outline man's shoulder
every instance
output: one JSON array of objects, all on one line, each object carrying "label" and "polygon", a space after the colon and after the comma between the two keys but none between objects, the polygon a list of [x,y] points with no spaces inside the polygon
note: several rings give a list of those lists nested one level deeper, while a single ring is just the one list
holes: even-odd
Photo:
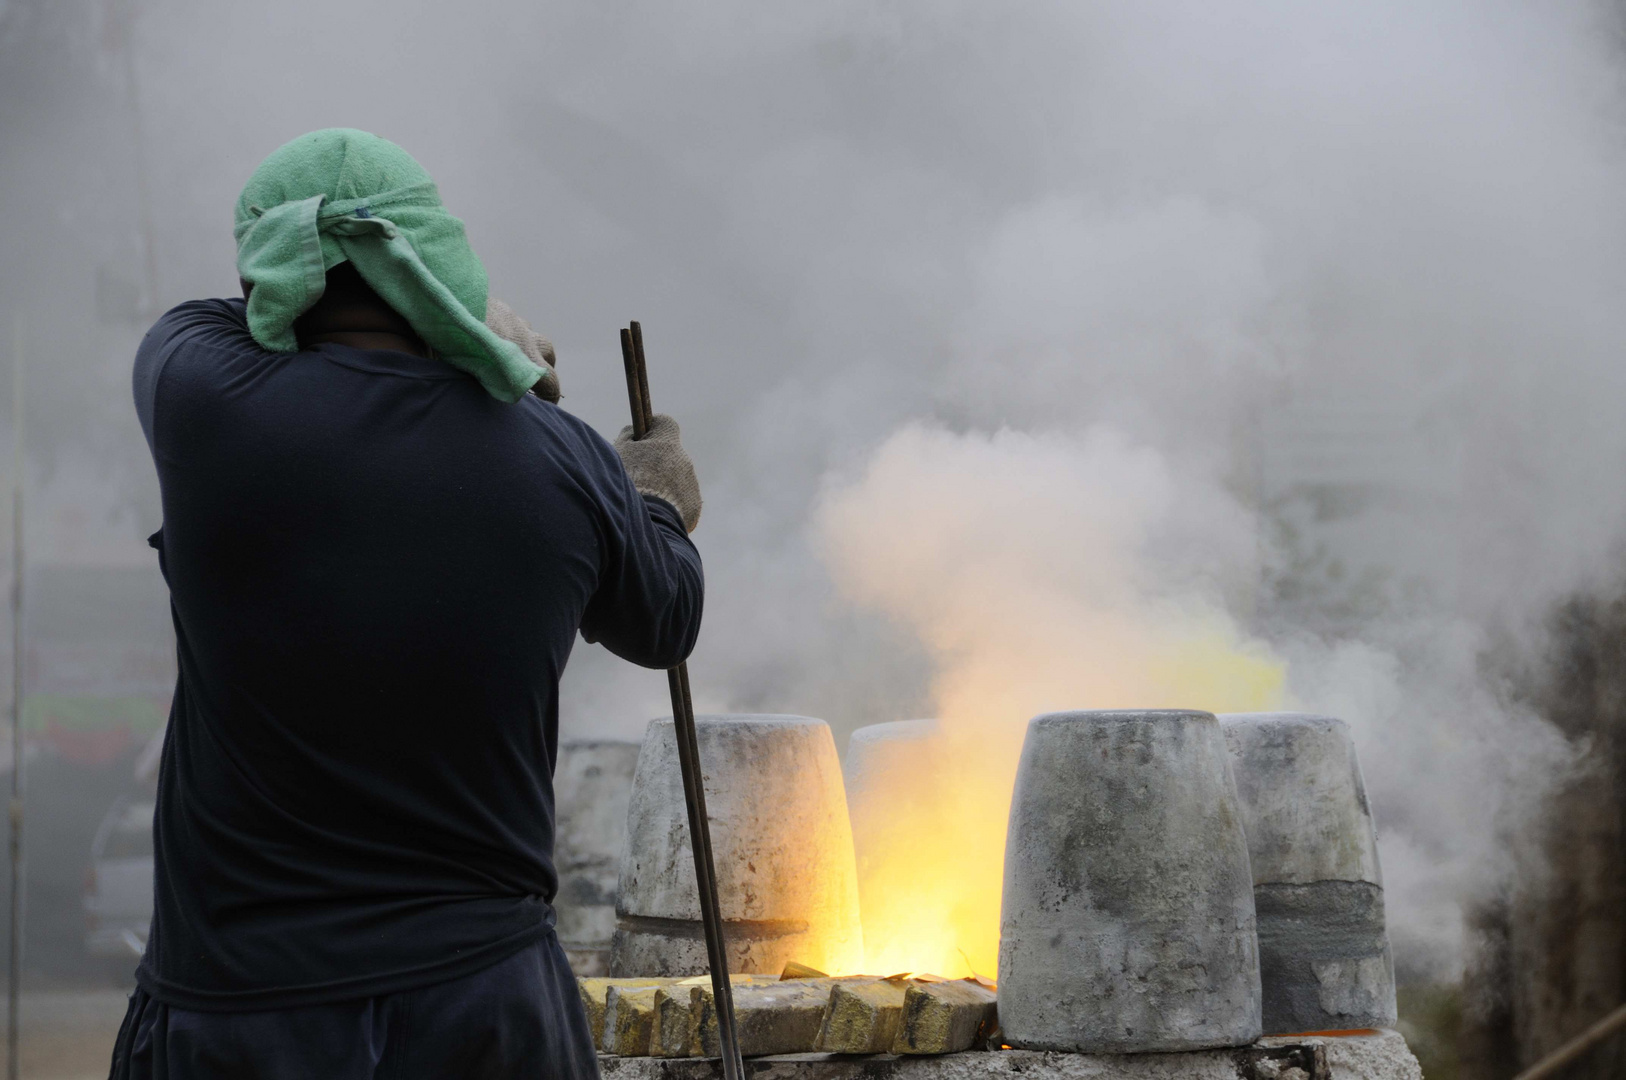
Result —
[{"label": "man's shoulder", "polygon": [[597,461],[612,459],[618,460],[612,445],[587,422],[556,404],[544,401],[532,395],[526,395],[517,406],[525,410],[539,422],[550,438],[575,451],[580,456]]},{"label": "man's shoulder", "polygon": [[240,298],[205,298],[183,302],[170,309],[158,318],[144,339],[143,345],[173,341],[179,338],[189,339],[204,335],[219,334],[238,341],[254,342],[248,330],[245,301]]},{"label": "man's shoulder", "polygon": [[613,492],[619,495],[626,483],[619,456],[610,442],[585,420],[552,403],[526,396],[517,407],[523,409],[537,421],[544,441],[550,445],[553,452],[549,455],[566,473],[574,476],[577,483],[598,492],[601,499]]},{"label": "man's shoulder", "polygon": [[178,353],[189,350],[200,350],[215,353],[259,354],[264,352],[248,331],[245,303],[240,299],[219,298],[188,301],[172,308],[159,318],[149,330],[138,347],[135,361],[138,380],[143,366],[163,367]]},{"label": "man's shoulder", "polygon": [[[136,352],[132,375],[134,403],[149,446],[153,445],[153,428],[160,383],[179,368],[190,368],[218,374],[224,369],[217,361],[221,356],[238,354],[248,356],[262,351],[248,331],[245,304],[241,299],[216,298],[189,301],[173,307],[158,319],[143,338]],[[207,354],[212,362],[200,365],[188,363],[188,358]]]}]

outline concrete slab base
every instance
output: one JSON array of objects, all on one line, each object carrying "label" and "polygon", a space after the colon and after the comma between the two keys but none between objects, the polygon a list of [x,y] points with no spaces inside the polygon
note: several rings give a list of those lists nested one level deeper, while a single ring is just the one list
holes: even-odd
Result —
[{"label": "concrete slab base", "polygon": [[[1014,1080],[1422,1080],[1420,1067],[1399,1033],[1386,1029],[1366,1036],[1269,1038],[1244,1048],[1174,1053],[1104,1055],[1010,1050],[917,1057],[804,1054],[752,1058],[745,1061],[747,1075],[755,1080],[969,1080],[986,1077]],[[668,1059],[601,1056],[598,1063],[604,1080],[711,1080],[722,1077],[720,1062],[710,1059]]]}]

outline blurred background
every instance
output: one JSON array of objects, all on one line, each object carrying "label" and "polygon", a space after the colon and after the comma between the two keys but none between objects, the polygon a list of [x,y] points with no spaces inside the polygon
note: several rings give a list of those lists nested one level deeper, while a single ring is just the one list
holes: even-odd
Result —
[{"label": "blurred background", "polygon": [[[616,328],[643,321],[656,402],[681,421],[705,488],[706,629],[691,667],[700,709],[813,714],[845,735],[864,723],[938,715],[1008,754],[1033,712],[1062,707],[1303,708],[1343,716],[1354,728],[1379,823],[1404,1026],[1430,1077],[1504,1078],[1626,1000],[1626,416],[1625,11],[1614,0],[1136,3],[832,0],[820,4],[339,0],[0,0],[0,397],[22,398],[24,456],[5,467],[26,492],[24,768],[26,772],[25,1076],[101,1076],[144,931],[154,769],[175,671],[166,592],[146,538],[161,523],[156,480],[129,399],[130,358],[148,324],[175,302],[236,293],[230,209],[261,157],[314,127],[359,126],[403,144],[433,173],[504,298],[557,342],[565,406],[611,437],[626,412]],[[634,738],[664,706],[665,681],[581,644],[565,680],[564,732]],[[1572,1075],[1621,1076],[1626,1045],[1598,1049]]]}]

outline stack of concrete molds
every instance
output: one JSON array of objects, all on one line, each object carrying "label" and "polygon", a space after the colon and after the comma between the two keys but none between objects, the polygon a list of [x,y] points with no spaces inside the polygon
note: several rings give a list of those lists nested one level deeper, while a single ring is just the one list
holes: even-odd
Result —
[{"label": "stack of concrete molds", "polygon": [[1373,822],[1350,732],[1340,720],[1319,716],[1281,713],[1223,716],[1251,855],[1263,982],[1263,1020],[1265,1032],[1277,1034],[1393,1026],[1397,1020],[1393,968],[1386,931],[1383,890]]},{"label": "stack of concrete molds", "polygon": [[[861,969],[863,956],[853,845],[839,763],[829,728],[820,720],[792,716],[732,715],[696,718],[721,910],[732,972],[778,973],[791,960],[836,973]],[[628,814],[628,838],[621,868],[611,970],[614,975],[698,975],[707,969],[682,784],[671,719],[650,723],[639,756]]]},{"label": "stack of concrete molds", "polygon": [[1012,803],[1006,851],[999,976],[1000,1019],[1005,1042],[1020,1048],[1084,1052],[1176,1051],[1249,1044],[1261,1035],[1260,986],[1252,881],[1240,810],[1220,724],[1210,712],[1163,710],[1049,713],[1029,723]]},{"label": "stack of concrete molds", "polygon": [[561,742],[554,773],[556,824],[554,859],[559,876],[559,890],[553,903],[557,914],[556,931],[574,972],[582,976],[608,975],[611,940],[615,927],[615,896],[625,836],[627,811],[639,749],[637,741],[575,740]]}]

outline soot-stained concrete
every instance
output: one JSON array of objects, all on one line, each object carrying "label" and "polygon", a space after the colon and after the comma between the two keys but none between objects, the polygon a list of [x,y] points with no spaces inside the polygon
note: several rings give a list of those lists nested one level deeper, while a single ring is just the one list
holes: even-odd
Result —
[{"label": "soot-stained concrete", "polygon": [[1016,1047],[1091,1053],[1187,1050],[1249,1044],[1260,1036],[1260,987],[1252,878],[1238,804],[1220,724],[1212,714],[1192,710],[1052,713],[1030,721],[1012,803],[1006,853],[999,979],[999,1010],[1005,1041]]},{"label": "soot-stained concrete", "polygon": [[1222,719],[1240,799],[1252,866],[1260,948],[1264,1030],[1277,1033],[1383,1027],[1396,1023],[1395,990],[1374,824],[1348,726],[1333,718],[1303,714],[1229,714]]},{"label": "soot-stained concrete", "polygon": [[[823,721],[797,716],[729,715],[696,718],[722,917],[725,921],[730,971],[777,974],[792,960],[830,971],[861,970],[864,958],[853,844],[840,766],[830,729]],[[671,719],[651,721],[640,752],[628,814],[627,844],[621,867],[611,972],[638,975],[699,975],[707,970],[681,776]]]}]

